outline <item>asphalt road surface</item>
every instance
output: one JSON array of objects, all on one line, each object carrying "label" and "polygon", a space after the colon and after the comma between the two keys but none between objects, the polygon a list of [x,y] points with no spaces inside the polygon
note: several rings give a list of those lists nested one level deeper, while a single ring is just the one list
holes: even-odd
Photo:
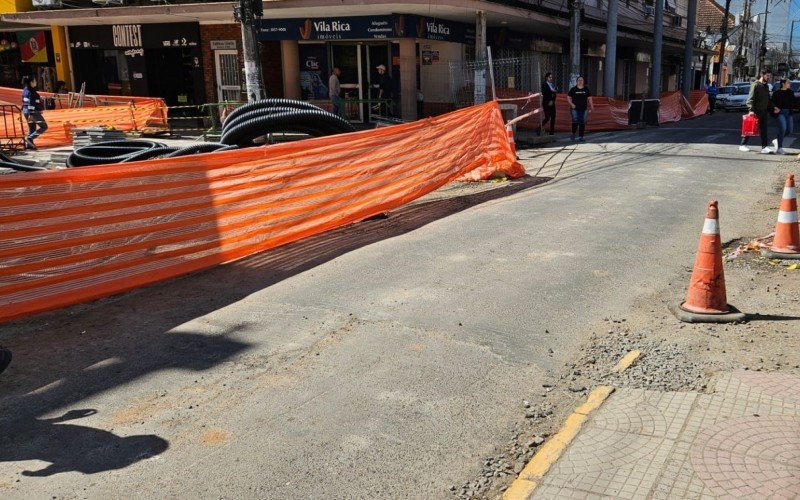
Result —
[{"label": "asphalt road surface", "polygon": [[367,221],[231,264],[113,298],[3,325],[0,340],[15,352],[14,364],[0,377],[0,496],[5,498],[162,497],[244,498],[450,498],[449,486],[471,480],[480,471],[479,459],[507,440],[509,429],[525,416],[520,402],[551,372],[570,359],[604,317],[625,313],[636,300],[685,276],[685,267],[691,265],[708,199],[719,198],[723,241],[750,233],[752,202],[772,189],[779,157],[737,151],[739,114],[720,114],[658,129],[589,135],[587,144],[558,143],[520,153],[531,177],[509,183],[449,187],[382,220]]}]

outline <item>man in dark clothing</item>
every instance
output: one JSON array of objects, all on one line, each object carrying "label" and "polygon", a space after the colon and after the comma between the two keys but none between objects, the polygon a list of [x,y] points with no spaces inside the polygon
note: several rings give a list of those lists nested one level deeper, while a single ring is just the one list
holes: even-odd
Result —
[{"label": "man in dark clothing", "polygon": [[[763,70],[759,79],[754,82],[751,86],[747,101],[746,103],[749,111],[749,115],[756,116],[758,120],[762,154],[769,154],[774,152],[768,146],[768,117],[771,112],[780,112],[780,109],[775,108],[771,101],[768,83],[772,75],[770,70]],[[747,146],[748,136],[742,138],[739,150],[744,152],[751,151]]]},{"label": "man in dark clothing", "polygon": [[[385,100],[393,100],[393,83],[392,78],[388,74],[385,66],[381,64],[376,67],[379,76],[378,87],[379,88],[378,99]],[[383,114],[387,114],[391,116],[392,103],[381,103],[379,104]]]},{"label": "man in dark clothing", "polygon": [[[550,127],[549,135],[554,135],[555,120],[556,112],[556,88],[553,82],[554,80],[552,73],[548,72],[545,76],[545,80],[542,84],[541,90],[544,114],[544,119],[542,123],[542,130],[549,121]],[[541,134],[541,129],[539,133]]]}]

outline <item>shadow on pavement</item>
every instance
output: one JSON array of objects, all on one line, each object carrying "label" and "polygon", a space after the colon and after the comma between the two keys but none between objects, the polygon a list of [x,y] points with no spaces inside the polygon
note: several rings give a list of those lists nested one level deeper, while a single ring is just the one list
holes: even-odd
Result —
[{"label": "shadow on pavement", "polygon": [[[44,476],[70,471],[90,473],[119,469],[165,451],[170,443],[156,435],[119,436],[109,431],[64,422],[97,414],[107,419],[111,411],[95,400],[91,405],[98,409],[69,410],[87,399],[147,377],[149,390],[171,389],[168,378],[154,379],[152,375],[169,370],[202,372],[242,354],[253,345],[235,338],[245,322],[225,332],[211,328],[207,331],[186,331],[175,328],[241,300],[249,295],[354,250],[408,232],[480,204],[516,194],[549,181],[547,177],[525,177],[491,189],[458,196],[446,190],[392,212],[388,219],[365,221],[334,230],[228,264],[109,298],[3,324],[0,339],[14,354],[14,361],[0,380],[0,463],[36,459],[52,463],[42,470],[21,472],[30,476]],[[61,417],[45,418],[56,413]],[[140,415],[145,421],[151,415]]]},{"label": "shadow on pavement", "polygon": [[153,435],[141,435],[121,437],[107,431],[73,424],[62,424],[66,421],[81,418],[95,414],[97,410],[88,409],[70,411],[59,417],[46,419],[32,419],[15,427],[16,436],[11,442],[5,443],[0,449],[0,462],[28,460],[39,460],[50,462],[50,466],[34,471],[26,470],[21,472],[23,476],[45,477],[64,472],[74,471],[89,474],[110,470],[120,469],[146,458],[160,454],[168,448],[168,441]]},{"label": "shadow on pavement", "polygon": [[755,313],[753,314],[747,314],[745,318],[749,321],[793,321],[800,320],[800,316],[780,315],[764,315]]}]

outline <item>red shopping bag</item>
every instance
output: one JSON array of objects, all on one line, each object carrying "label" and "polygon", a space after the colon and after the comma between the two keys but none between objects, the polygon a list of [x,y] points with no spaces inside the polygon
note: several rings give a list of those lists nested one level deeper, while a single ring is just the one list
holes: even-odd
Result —
[{"label": "red shopping bag", "polygon": [[757,116],[748,114],[743,116],[742,127],[741,133],[742,137],[757,136],[759,135],[759,124]]}]

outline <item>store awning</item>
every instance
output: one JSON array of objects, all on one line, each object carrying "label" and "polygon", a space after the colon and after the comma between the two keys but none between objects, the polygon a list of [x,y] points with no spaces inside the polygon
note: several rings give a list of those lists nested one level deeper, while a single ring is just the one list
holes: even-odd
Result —
[{"label": "store awning", "polygon": [[50,25],[43,25],[27,24],[16,22],[0,21],[0,32],[11,32],[33,30],[50,30]]},{"label": "store awning", "polygon": [[[264,4],[264,19],[303,18],[307,17],[384,15],[389,13],[412,14],[430,18],[437,18],[474,24],[476,11],[485,11],[487,18],[487,25],[495,27],[504,26],[521,32],[534,33],[541,36],[563,35],[563,31],[569,24],[567,20],[532,11],[491,2],[475,0],[445,0],[434,2],[427,0],[386,1],[372,0],[368,3],[361,0],[266,0]],[[197,22],[203,24],[234,23],[233,8],[238,2],[110,7],[84,9],[66,9],[22,12],[2,15],[2,21],[10,23],[30,23],[63,26],[166,23],[175,22]]]}]

